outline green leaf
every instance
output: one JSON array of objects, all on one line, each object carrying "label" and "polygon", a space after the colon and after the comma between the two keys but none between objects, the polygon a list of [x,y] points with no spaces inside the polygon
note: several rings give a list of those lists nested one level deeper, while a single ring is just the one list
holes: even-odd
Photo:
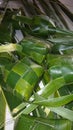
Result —
[{"label": "green leaf", "polygon": [[[50,84],[49,82],[45,87],[40,90],[39,90],[38,94],[39,94],[45,98],[47,98],[56,91],[60,88],[67,84],[72,83],[73,79],[73,75],[66,75],[65,77],[61,77],[53,80],[51,82],[50,80]],[[28,114],[34,110],[38,105],[32,104],[31,104],[27,107],[29,108],[24,109],[23,112],[20,113]],[[69,80],[65,79],[69,76],[71,79],[67,79]]]},{"label": "green leaf", "polygon": [[[54,79],[65,75],[70,74],[73,72],[73,65],[69,64],[71,65],[67,64],[62,64],[64,65],[56,65],[49,68],[48,72],[50,76],[50,78]],[[60,64],[60,63],[59,62],[59,64]]]},{"label": "green leaf", "polygon": [[71,54],[72,56],[73,52],[73,38],[69,36],[64,37],[66,36],[62,37],[58,38],[60,37],[57,38],[49,39],[49,41],[53,43],[52,52],[54,53],[67,54]]},{"label": "green leaf", "polygon": [[12,18],[13,20],[23,22],[21,23],[29,24],[29,26],[32,22],[32,19],[30,17],[22,16],[13,15]]},{"label": "green leaf", "polygon": [[66,104],[72,101],[73,101],[73,94],[70,95],[62,96],[61,97],[48,99],[42,98],[41,100],[41,96],[37,95],[34,102],[33,103],[44,106],[54,107],[58,107]]},{"label": "green leaf", "polygon": [[55,79],[49,82],[45,87],[41,89],[38,93],[44,97],[46,97],[46,98],[56,91],[60,88],[64,86],[65,84],[65,82],[64,77],[60,77],[60,78]]},{"label": "green leaf", "polygon": [[5,96],[8,104],[11,111],[16,107],[23,101],[21,100],[15,95],[11,92],[10,91],[6,91],[9,89],[4,90],[3,88],[4,94]]},{"label": "green leaf", "polygon": [[36,39],[32,38],[26,38],[20,42],[22,46],[23,50],[21,51],[28,56],[33,60],[37,62],[38,63],[42,63],[45,58],[47,53],[48,53],[49,49],[47,46],[48,45],[41,40]]},{"label": "green leaf", "polygon": [[12,110],[12,115],[14,116],[20,112],[22,110],[28,105],[25,101],[25,103],[23,102],[21,103]]},{"label": "green leaf", "polygon": [[32,130],[30,129],[34,130],[32,129],[37,130],[49,130],[47,129],[52,130],[68,130],[72,129],[72,123],[70,121],[63,119],[64,120],[60,119],[57,120],[51,119],[48,120],[43,118],[44,119],[29,116],[22,115],[19,119],[16,125],[15,130],[20,130],[20,129],[24,130],[28,129],[26,130]]},{"label": "green leaf", "polygon": [[13,28],[11,27],[9,28],[7,27],[12,25],[7,25],[5,22],[4,24],[0,24],[0,43],[11,42],[12,42],[12,33],[10,28]]},{"label": "green leaf", "polygon": [[[14,16],[14,20],[19,21],[22,23],[26,24],[29,26],[25,28],[26,32],[32,35],[40,37],[45,37],[43,38],[48,37],[48,35],[56,35],[56,36],[60,35],[64,36],[62,35],[68,35],[72,36],[73,34],[73,32],[71,31],[61,29],[54,26],[54,24],[52,24],[51,20],[48,20],[50,19],[46,16],[43,16],[43,18],[40,14],[40,16],[36,16],[32,17],[32,20],[31,18],[29,19],[28,17],[22,16]],[[24,27],[23,28],[24,30]]]},{"label": "green leaf", "polygon": [[13,90],[18,97],[22,99],[28,100],[32,93],[36,84],[38,83],[43,73],[43,67],[39,65],[35,64],[35,63],[28,59],[27,61],[25,57],[24,59],[23,59],[14,65],[11,70],[10,70],[8,75],[5,76],[7,76],[6,78],[6,82]]},{"label": "green leaf", "polygon": [[[60,77],[60,78],[55,79],[49,82],[45,87],[38,91],[38,95],[39,94],[45,98],[47,98],[52,94],[58,90],[59,88],[63,87],[66,83],[64,77]],[[34,110],[38,105],[32,104],[30,104],[28,108],[24,109],[23,112],[24,114],[28,114]],[[67,74],[67,76],[68,76],[68,75]],[[72,79],[73,79],[73,78],[72,77]],[[68,82],[69,84],[69,81]]]},{"label": "green leaf", "polygon": [[27,107],[18,114],[17,117],[18,117],[22,114],[28,115],[29,114],[35,109],[39,106],[35,104],[29,104],[29,106]]},{"label": "green leaf", "polygon": [[72,61],[73,56],[71,55],[59,55],[55,54],[57,55],[52,54],[48,54],[47,57],[47,67],[49,67],[57,65],[58,66],[59,65],[64,66],[62,65],[66,66],[70,66],[71,65],[72,67],[73,63],[73,59]]},{"label": "green leaf", "polygon": [[1,85],[0,88],[0,129],[2,125],[5,121],[5,112],[6,106],[6,102],[3,92],[1,88]]},{"label": "green leaf", "polygon": [[53,107],[55,108],[50,108],[50,110],[65,118],[71,121],[73,121],[73,111],[66,108],[60,107]]},{"label": "green leaf", "polygon": [[64,86],[64,85],[73,84],[73,74],[71,73],[72,74],[68,74],[62,77],[62,76],[53,80],[50,81],[45,87],[41,89],[38,93],[39,94],[46,98],[48,98],[48,96],[49,96],[55,92],[60,88]]},{"label": "green leaf", "polygon": [[62,44],[58,45],[60,44],[57,44],[53,45],[52,49],[52,53],[58,54],[57,53],[63,54],[67,54],[72,55],[73,53],[73,45],[71,44],[69,44],[65,45],[67,44]]},{"label": "green leaf", "polygon": [[68,44],[73,43],[73,37],[69,36],[65,37],[64,35],[64,37],[60,37],[49,39],[48,40],[54,44]]},{"label": "green leaf", "polygon": [[[28,33],[34,35],[32,36],[36,36],[41,37],[39,36],[43,37],[47,37],[48,35],[48,30],[51,30],[47,28],[54,28],[54,26],[47,16],[43,16],[39,15],[41,16],[33,16],[32,19],[24,16],[14,16],[13,19],[17,21],[21,21],[20,22],[28,25],[29,26],[25,28],[25,31]],[[24,27],[21,28],[24,30]],[[50,31],[49,32],[50,34]],[[52,32],[53,34],[53,31]]]},{"label": "green leaf", "polygon": [[4,10],[3,18],[0,24],[0,43],[6,44],[5,43],[5,42],[8,43],[10,42],[11,44],[13,37],[12,39],[13,35],[13,31],[14,31],[12,23],[12,17],[11,19],[13,12],[14,11],[8,11],[5,6],[5,12]]},{"label": "green leaf", "polygon": [[70,74],[68,74],[64,76],[64,77],[66,84],[73,84],[73,72]]}]

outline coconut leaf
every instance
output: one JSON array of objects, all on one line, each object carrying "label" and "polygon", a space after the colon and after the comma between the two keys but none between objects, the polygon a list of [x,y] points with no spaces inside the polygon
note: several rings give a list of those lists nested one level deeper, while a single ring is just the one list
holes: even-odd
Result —
[{"label": "coconut leaf", "polygon": [[73,101],[73,94],[69,95],[53,98],[49,99],[41,98],[41,96],[36,95],[36,97],[34,103],[39,105],[51,107],[57,107],[62,106],[72,101]]},{"label": "coconut leaf", "polygon": [[30,129],[38,130],[42,130],[40,129],[44,130],[48,130],[46,129],[53,130],[59,130],[57,129],[62,130],[70,130],[72,126],[71,127],[71,122],[70,122],[67,120],[61,120],[63,119],[57,120],[52,120],[54,119],[47,120],[46,118],[46,120],[39,118],[33,117],[35,118],[28,116],[22,115],[20,119],[19,119],[15,128],[15,130],[19,130],[20,129],[25,130],[25,129],[29,130],[27,129],[32,130]]},{"label": "coconut leaf", "polygon": [[15,64],[14,67],[12,67],[11,71],[7,72],[9,73],[5,79],[7,83],[13,90],[19,98],[20,97],[25,98],[25,100],[29,99],[29,98],[31,95],[35,86],[38,82],[40,79],[38,79],[42,76],[43,72],[43,68],[41,66],[34,63],[29,59],[24,58],[24,59]]}]

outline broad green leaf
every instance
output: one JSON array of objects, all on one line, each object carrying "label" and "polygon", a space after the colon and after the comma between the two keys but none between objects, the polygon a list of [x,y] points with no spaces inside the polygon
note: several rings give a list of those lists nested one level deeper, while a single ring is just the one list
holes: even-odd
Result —
[{"label": "broad green leaf", "polygon": [[[60,88],[64,86],[66,84],[72,83],[73,81],[73,76],[72,78],[73,75],[66,75],[68,76],[58,78],[51,81],[50,80],[50,84],[49,82],[45,87],[40,90],[39,90],[38,94],[39,94],[44,97],[47,98],[48,97]],[[23,111],[23,112],[20,113],[28,114],[34,110],[34,109],[38,107],[38,105],[32,104],[30,104],[27,109],[26,107]],[[69,77],[69,79],[66,78]],[[70,78],[71,78],[71,79],[70,80]]]},{"label": "broad green leaf", "polygon": [[41,15],[37,16],[33,16],[32,21],[34,22],[32,23],[35,27],[39,25],[39,26],[44,25],[48,25],[50,27],[54,27],[55,26],[53,22],[50,20],[48,16],[44,15]]},{"label": "broad green leaf", "polygon": [[12,43],[0,46],[0,53],[7,52],[14,52],[15,51],[20,52],[28,56],[33,60],[39,63],[42,63],[50,49],[50,45],[48,45],[45,43],[44,42],[44,41],[36,39],[33,38],[33,41],[32,38],[31,38],[26,38],[19,43],[22,45],[16,44],[12,44]]},{"label": "broad green leaf", "polygon": [[[24,30],[25,29],[26,32],[35,36],[41,37],[39,36],[43,37],[47,37],[48,35],[48,30],[49,26],[51,29],[51,27],[54,28],[54,27],[52,23],[47,16],[33,16],[32,19],[24,16],[14,16],[13,19],[17,21],[21,21],[20,22],[28,25],[28,28],[21,28]],[[53,34],[53,31],[52,32]]]},{"label": "broad green leaf", "polygon": [[53,45],[52,49],[52,53],[58,54],[56,53],[58,53],[62,55],[65,54],[72,55],[73,53],[73,44],[72,46],[73,42],[72,44],[59,44],[61,45],[57,44]]},{"label": "broad green leaf", "polygon": [[73,74],[71,73],[72,74],[68,74],[63,77],[62,76],[60,77],[50,81],[45,87],[41,89],[38,93],[39,94],[46,98],[48,98],[48,96],[49,96],[55,92],[60,88],[64,86],[64,85],[73,84]]},{"label": "broad green leaf", "polygon": [[33,36],[43,37],[41,38],[46,37],[48,37],[49,35],[52,36],[50,35],[57,37],[58,35],[61,36],[68,35],[72,36],[73,34],[73,32],[67,30],[63,30],[59,28],[51,27],[50,28],[47,24],[46,26],[41,24],[41,26],[37,26],[36,29],[33,25],[33,29],[32,27],[30,34],[35,35]]},{"label": "broad green leaf", "polygon": [[73,55],[59,55],[55,54],[57,55],[52,54],[48,54],[47,57],[47,67],[49,67],[57,65],[62,65],[60,66],[67,65],[65,66],[70,65],[68,66],[73,65],[73,61],[72,58],[73,60]]},{"label": "broad green leaf", "polygon": [[38,83],[43,73],[43,67],[39,65],[35,64],[35,63],[28,59],[27,61],[25,57],[24,59],[23,59],[14,65],[12,68],[9,72],[10,73],[5,76],[8,76],[4,79],[6,79],[6,83],[12,88],[14,92],[19,98],[23,99],[28,100],[32,93],[36,84]]},{"label": "broad green leaf", "polygon": [[[72,124],[73,118],[73,110],[72,112],[73,103],[69,108],[70,103],[73,99],[73,86],[72,88],[73,82],[73,40],[72,35],[73,37],[73,31],[66,30],[56,27],[52,19],[49,19],[49,17],[44,15],[44,16],[39,15],[39,16],[33,15],[36,14],[40,14],[35,11],[39,9],[38,7],[38,3],[42,10],[43,6],[44,8],[44,9],[42,13],[45,13],[48,9],[47,15],[49,15],[49,9],[45,7],[50,7],[46,4],[47,2],[40,0],[39,2],[33,2],[26,1],[26,2],[23,0],[24,6],[25,6],[24,11],[25,15],[29,15],[27,16],[22,16],[23,12],[22,9],[17,10],[13,10],[5,8],[7,11],[6,10],[0,25],[0,40],[1,44],[0,49],[0,82],[2,86],[3,91],[0,95],[2,101],[0,103],[0,114],[1,112],[0,120],[4,120],[0,123],[0,128],[5,125],[6,126],[4,118],[6,118],[4,114],[6,109],[6,105],[5,107],[3,103],[4,101],[7,106],[7,102],[12,112],[13,116],[15,116],[15,120],[18,116],[20,118],[16,120],[15,129],[16,130],[50,130],[69,130],[73,129],[72,127],[73,123]],[[37,109],[41,107],[40,105],[44,105],[43,113],[45,112],[45,108],[49,109],[54,116],[51,117],[54,119],[50,119],[50,114],[48,114],[49,117],[47,121],[47,117],[41,114],[39,114],[39,109]],[[16,40],[17,30],[21,31],[23,34],[24,39],[18,43],[15,44]],[[43,81],[44,77],[47,84],[42,88],[38,91],[39,87],[38,87],[41,80]],[[44,38],[48,38],[49,42],[46,42],[47,39],[43,41],[40,39],[38,39],[28,36],[30,35],[41,37],[43,40]],[[58,97],[55,93],[60,92],[61,88],[62,90],[62,97]],[[35,98],[33,94],[36,92],[41,96],[39,98],[39,96]],[[45,99],[52,95],[53,95],[54,94],[56,98]],[[33,104],[33,103],[35,99],[39,99],[34,102],[38,102],[38,104]],[[57,107],[62,105],[66,105],[64,106],[68,108],[59,107]],[[37,111],[38,114],[34,114],[33,110]],[[34,116],[35,117],[28,116],[24,116],[27,114]],[[43,75],[45,72],[48,74],[43,77]],[[41,116],[41,118],[35,118],[36,115],[37,117]],[[28,100],[28,103],[24,101],[22,100]],[[49,108],[47,107],[48,103],[49,104]],[[39,102],[42,102],[42,104],[39,104]],[[32,7],[33,3],[35,6]],[[51,55],[54,53],[56,55]],[[51,54],[47,53],[51,52]],[[24,113],[24,115],[20,114]],[[65,118],[67,119],[69,120],[65,120]],[[42,65],[37,65],[40,64]],[[63,92],[65,91],[66,93]]]},{"label": "broad green leaf", "polygon": [[2,91],[4,91],[4,94],[6,98],[8,104],[11,111],[20,104],[23,102],[15,95],[11,92],[6,90],[9,90],[7,89]]},{"label": "broad green leaf", "polygon": [[16,21],[19,21],[23,23],[28,24],[30,25],[32,22],[32,18],[24,16],[21,16],[13,15],[12,19]]},{"label": "broad green leaf", "polygon": [[60,77],[60,76],[64,76],[64,75],[73,73],[73,65],[64,64],[62,65],[56,65],[49,68],[48,72],[50,76],[50,78],[54,79]]},{"label": "broad green leaf", "polygon": [[59,38],[57,37],[58,38],[47,39],[54,44],[68,44],[73,43],[73,37],[72,37],[66,36],[68,37],[60,37]]},{"label": "broad green leaf", "polygon": [[52,130],[68,130],[72,129],[72,123],[70,121],[63,119],[64,120],[60,119],[57,120],[53,119],[48,119],[50,120],[38,118],[29,116],[22,115],[19,119],[15,127],[15,130],[20,130],[20,129],[24,130],[28,129],[26,130],[32,130],[30,129],[34,130],[32,129],[37,130],[49,130],[47,129]]},{"label": "broad green leaf", "polygon": [[71,54],[72,56],[73,52],[73,38],[68,36],[69,37],[61,37],[60,39],[58,38],[54,39],[53,37],[53,39],[49,39],[49,41],[53,43],[52,52],[54,53],[67,54]]},{"label": "broad green leaf", "polygon": [[51,108],[50,109],[50,110],[56,113],[62,117],[63,117],[73,122],[73,111],[63,107],[53,107]]},{"label": "broad green leaf", "polygon": [[[35,36],[41,37],[39,36],[44,37],[48,37],[48,35],[57,35],[55,36],[59,35],[63,35],[61,36],[66,35],[73,35],[73,32],[71,31],[61,29],[54,26],[51,21],[46,19],[46,18],[39,16],[35,16],[31,19],[28,19],[28,17],[22,16],[16,16],[15,15],[14,20],[20,21],[20,22],[28,25],[28,26],[27,30],[25,27],[25,30],[28,31],[26,32]],[[26,22],[27,20],[27,24]]]},{"label": "broad green leaf", "polygon": [[46,97],[46,98],[56,91],[60,88],[64,86],[65,84],[65,82],[64,77],[60,77],[60,78],[55,79],[49,82],[45,87],[41,89],[38,93],[44,97]]},{"label": "broad green leaf", "polygon": [[66,104],[72,101],[73,101],[73,94],[69,95],[68,95],[55,98],[45,99],[46,98],[41,98],[41,96],[37,95],[36,94],[35,101],[33,103],[44,106],[53,107],[58,107]]},{"label": "broad green leaf", "polygon": [[73,31],[66,30],[59,28],[58,29],[57,27],[53,30],[50,31],[55,31],[55,34],[57,34],[56,37],[59,35],[66,36],[73,36]]},{"label": "broad green leaf", "polygon": [[23,53],[30,57],[30,58],[38,63],[42,63],[45,58],[47,53],[48,53],[49,49],[47,46],[48,45],[41,40],[39,40],[32,38],[26,38],[20,42],[22,46],[23,49],[22,50]]},{"label": "broad green leaf", "polygon": [[73,38],[69,36],[65,37],[62,37],[58,38],[60,37],[51,39],[48,40],[53,43],[52,52],[54,53],[67,54],[71,54],[72,56],[73,52]]},{"label": "broad green leaf", "polygon": [[73,84],[73,72],[70,74],[68,74],[64,76],[65,82],[66,84],[65,85],[69,84]]},{"label": "broad green leaf", "polygon": [[22,111],[19,115],[23,114],[22,113],[26,115],[27,115],[32,112],[32,111],[38,107],[38,105],[34,104],[30,104],[29,106]]},{"label": "broad green leaf", "polygon": [[[68,101],[73,101],[72,97],[73,99],[73,93],[72,95],[64,96],[57,98],[53,98],[45,100],[45,98],[43,98],[40,96],[37,97],[37,95],[35,95],[36,97],[36,101],[33,102],[40,105],[49,106],[49,109],[54,112],[63,117],[69,120],[73,121],[73,111],[63,107],[58,107],[61,105],[64,105],[66,103],[69,103],[67,102],[70,97],[70,100]],[[57,99],[58,99],[58,100],[57,101]],[[64,103],[64,104],[63,104],[63,103]]]}]

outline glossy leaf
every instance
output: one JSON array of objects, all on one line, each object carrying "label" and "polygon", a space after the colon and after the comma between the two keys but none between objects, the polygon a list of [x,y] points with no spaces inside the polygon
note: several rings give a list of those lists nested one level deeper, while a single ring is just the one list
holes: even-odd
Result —
[{"label": "glossy leaf", "polygon": [[70,54],[68,55],[73,54],[73,45],[71,44],[72,45],[68,44],[68,45],[63,44],[57,45],[59,44],[55,44],[52,48],[52,52],[55,53],[66,54]]},{"label": "glossy leaf", "polygon": [[60,88],[64,86],[65,85],[69,84],[73,84],[73,74],[71,73],[72,74],[68,74],[63,77],[60,77],[55,79],[51,81],[43,88],[37,93],[41,94],[43,97],[47,97],[46,98],[55,92]]},{"label": "glossy leaf", "polygon": [[46,98],[56,91],[60,88],[64,86],[65,85],[65,81],[63,77],[61,77],[56,79],[55,79],[49,82],[45,87],[41,89],[38,93],[44,97],[46,97]]},{"label": "glossy leaf", "polygon": [[[51,83],[48,83],[45,87],[40,90],[39,90],[38,94],[39,94],[44,97],[47,98],[52,94],[58,90],[60,88],[67,84],[70,84],[71,83],[72,85],[73,81],[73,75],[66,75],[65,77],[61,77],[53,80],[49,82]],[[22,113],[27,114],[28,114],[34,110],[36,108],[37,108],[38,105],[34,104],[31,104],[27,107],[29,108],[24,109]],[[69,77],[69,79],[66,78]],[[71,78],[71,79],[70,80],[70,78]]]},{"label": "glossy leaf", "polygon": [[[50,18],[45,19],[44,17],[40,16],[36,16],[31,19],[27,18],[29,17],[21,16],[17,16],[13,17],[15,19],[13,20],[20,21],[22,23],[29,25],[27,29],[26,28],[24,29],[28,32],[27,33],[33,34],[32,35],[40,37],[40,36],[43,37],[48,37],[48,35],[57,35],[55,36],[60,35],[73,35],[73,32],[72,31],[64,30],[59,28],[55,28],[54,24],[52,24],[52,22],[48,19]],[[27,24],[26,22],[27,20]]]},{"label": "glossy leaf", "polygon": [[[47,18],[45,18],[43,16],[34,16],[34,17],[32,17],[32,19],[24,16],[14,16],[13,19],[17,21],[20,21],[20,22],[28,25],[28,28],[25,28],[26,31],[27,31],[27,33],[33,34],[32,35],[40,37],[38,36],[47,37],[48,36],[48,29],[50,27],[54,28],[53,24],[51,22],[48,17],[46,16],[45,17],[47,17]],[[53,30],[52,33],[53,33]],[[29,27],[29,26],[31,26]],[[51,32],[49,31],[49,32]],[[23,28],[24,29],[24,28]],[[50,29],[49,29],[50,30]]]},{"label": "glossy leaf", "polygon": [[34,102],[34,103],[39,105],[51,107],[57,107],[62,106],[72,101],[73,101],[73,94],[69,95],[63,96],[60,97],[47,99],[43,98],[42,99],[40,95],[39,98],[37,94]]},{"label": "glossy leaf", "polygon": [[61,37],[57,38],[59,37],[50,39],[47,39],[54,44],[68,44],[73,43],[73,37],[69,36],[66,37],[64,36],[65,37]]},{"label": "glossy leaf", "polygon": [[[5,114],[6,106],[4,106],[3,102],[8,103],[9,106],[14,119],[16,119],[15,126],[15,130],[49,130],[72,130],[73,123],[73,110],[72,112],[73,106],[73,65],[73,31],[67,30],[67,24],[62,22],[60,16],[58,19],[59,10],[54,7],[60,7],[59,2],[53,4],[53,1],[48,2],[44,0],[36,1],[31,0],[31,1],[26,0],[20,1],[16,1],[12,2],[7,0],[7,1],[0,4],[4,7],[1,7],[0,12],[5,13],[1,16],[0,14],[0,42],[1,42],[0,49],[0,83],[2,87],[3,93],[0,94],[1,99],[0,110],[0,121],[1,119],[0,126],[1,130],[3,125],[5,130],[6,130],[7,124],[8,128],[13,125],[7,123],[11,122],[10,118],[7,122],[4,118],[6,118]],[[15,4],[13,8],[12,4]],[[45,15],[39,15],[43,13]],[[35,38],[39,36],[39,39]],[[64,6],[61,10],[63,11]],[[31,37],[32,35],[36,37],[32,37]],[[16,7],[17,9],[13,9]],[[35,94],[36,92],[36,96],[34,96]]]},{"label": "glossy leaf", "polygon": [[13,43],[9,44],[8,44],[0,46],[0,53],[11,52],[17,51],[19,54],[19,52],[24,53],[22,54],[30,57],[30,58],[40,64],[42,63],[50,49],[50,45],[47,45],[47,43],[44,43],[44,41],[36,39],[32,38],[34,39],[30,38],[26,38],[19,43],[22,45],[16,44],[11,44]]},{"label": "glossy leaf", "polygon": [[27,38],[22,41],[21,42],[22,48],[23,48],[22,52],[38,63],[42,63],[45,58],[47,53],[48,53],[49,49],[47,46],[48,45],[41,40],[39,40],[32,38],[34,39],[30,38]]},{"label": "glossy leaf", "polygon": [[52,54],[48,54],[47,57],[47,67],[49,67],[57,65],[58,66],[59,65],[63,66],[64,64],[65,66],[69,65],[69,66],[73,64],[73,59],[72,61],[73,56],[71,55],[59,55],[55,54],[57,55]]},{"label": "glossy leaf", "polygon": [[[45,99],[45,98],[43,98],[41,96],[35,95],[36,101],[34,101],[35,104],[43,105],[49,107],[50,110],[58,114],[63,117],[70,120],[73,121],[73,111],[70,110],[66,108],[63,108],[63,107],[59,107],[60,105],[65,105],[65,103],[68,103],[67,101],[71,102],[70,101],[73,101],[72,97],[73,98],[73,94],[72,95],[66,95],[66,96],[58,97],[58,98],[50,98],[50,99]],[[63,104],[64,103],[64,104]],[[63,112],[62,112],[63,111]]]},{"label": "glossy leaf", "polygon": [[73,73],[73,65],[64,64],[62,65],[56,65],[49,68],[48,72],[51,78],[54,79],[60,77],[60,76],[64,76],[64,75]]},{"label": "glossy leaf", "polygon": [[73,111],[66,108],[60,107],[57,108],[53,107],[55,108],[50,108],[50,110],[65,118],[72,121],[73,123]]},{"label": "glossy leaf", "polygon": [[7,76],[5,79],[7,83],[13,90],[16,94],[17,95],[19,95],[17,96],[26,100],[28,100],[32,93],[35,86],[38,82],[40,77],[42,76],[43,72],[43,68],[41,66],[34,63],[30,60],[25,58],[24,59],[15,64],[13,68],[12,66],[11,72],[10,70],[9,74],[5,75]]}]

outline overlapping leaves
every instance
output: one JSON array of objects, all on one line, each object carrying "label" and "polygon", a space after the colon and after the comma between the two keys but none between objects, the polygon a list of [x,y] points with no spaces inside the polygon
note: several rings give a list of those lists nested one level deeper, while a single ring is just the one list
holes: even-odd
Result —
[{"label": "overlapping leaves", "polygon": [[[15,129],[20,129],[20,126],[22,126],[21,130],[26,129],[33,129],[38,130],[36,129],[41,129],[45,130],[46,129],[63,130],[67,129],[70,130],[72,126],[73,116],[72,105],[70,111],[67,107],[66,109],[66,104],[67,104],[73,101],[73,93],[72,95],[73,90],[67,93],[67,95],[64,94],[63,97],[60,92],[61,87],[64,91],[67,87],[69,91],[69,85],[73,86],[73,47],[72,43],[73,41],[72,37],[73,33],[72,31],[64,30],[55,27],[55,26],[47,17],[37,16],[30,18],[23,16],[18,16],[10,15],[10,20],[12,16],[11,26],[9,27],[12,27],[11,35],[9,37],[9,33],[7,33],[8,35],[9,40],[4,38],[3,43],[7,45],[1,45],[0,48],[0,69],[1,85],[5,95],[10,107],[13,112],[11,113],[18,115],[14,118],[20,117]],[[16,29],[14,24],[17,23],[18,27],[16,28],[20,29],[23,34],[28,35],[28,37],[24,37],[21,41],[17,43],[15,39],[15,34],[14,37],[10,37],[14,33]],[[29,117],[21,116],[22,112],[24,114],[29,114],[32,112],[33,117],[34,115],[42,117],[42,114],[37,114],[40,113],[38,107],[40,107],[40,110],[44,112],[47,118],[44,125],[44,121],[45,115],[43,119],[35,118],[30,117],[29,121],[28,120]],[[44,38],[44,37],[49,39],[42,40],[37,38],[29,37],[29,34],[35,36]],[[52,115],[53,120],[47,120],[50,115],[51,111],[53,115],[53,117]],[[42,89],[38,83],[43,82],[44,86]],[[45,75],[46,75],[47,80],[47,84],[45,84],[44,74]],[[47,112],[45,109],[47,108],[49,112],[47,117]],[[9,26],[9,23],[7,23],[7,30]],[[26,122],[29,122],[29,123],[28,127]],[[11,97],[12,101],[8,98]],[[15,43],[9,43],[13,41]],[[0,42],[3,38],[1,37]],[[3,119],[0,118],[1,119],[1,123]],[[42,106],[44,106],[43,110]],[[55,118],[54,120],[54,116],[55,114]],[[55,125],[52,124],[55,123]],[[47,76],[46,74],[47,71]],[[59,121],[59,126],[58,124]]]}]

